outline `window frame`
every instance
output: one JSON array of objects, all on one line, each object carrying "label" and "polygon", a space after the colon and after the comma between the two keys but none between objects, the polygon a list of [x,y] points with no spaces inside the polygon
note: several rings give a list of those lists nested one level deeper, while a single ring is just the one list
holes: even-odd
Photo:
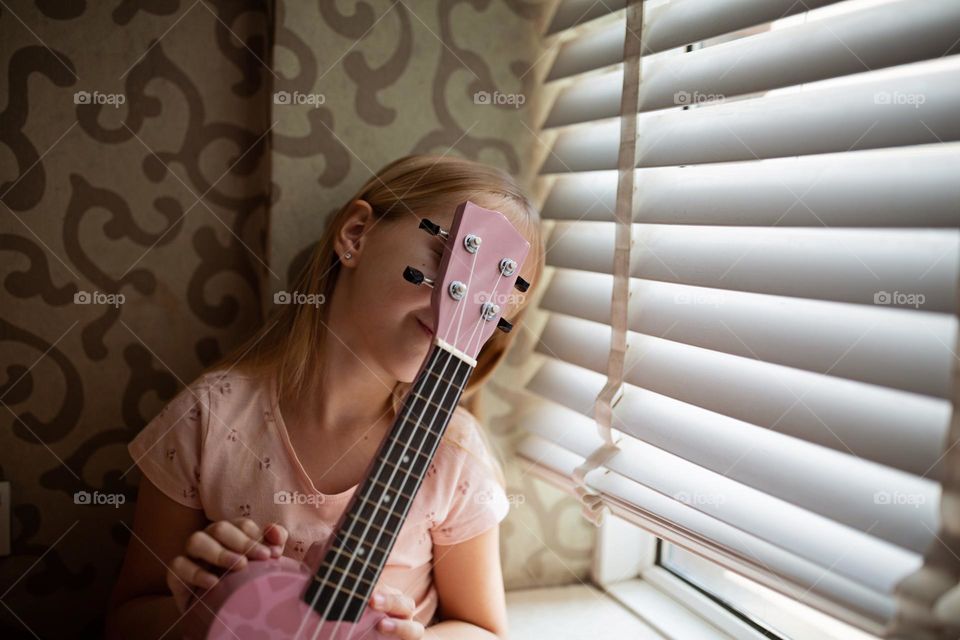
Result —
[{"label": "window frame", "polygon": [[[659,564],[661,539],[637,525],[612,513],[607,513],[598,528],[590,576],[595,585],[646,622],[650,623],[647,605],[629,594],[628,590],[617,587],[636,582],[645,582],[684,608],[684,613],[700,619],[736,640],[776,640],[778,636],[766,635],[727,605],[712,598]],[[662,625],[655,625],[661,631],[669,633]]]},{"label": "window frame", "polygon": [[[779,635],[771,626],[782,620],[784,626],[798,621],[805,625],[808,621],[774,603],[769,603],[767,612],[763,615],[743,607],[741,603],[727,600],[669,566],[665,559],[666,545],[672,545],[683,552],[692,554],[702,561],[723,569],[720,565],[694,551],[662,539],[631,521],[613,513],[607,513],[598,529],[590,571],[591,583],[642,619],[670,637],[683,637],[670,634],[668,626],[651,619],[648,601],[641,600],[630,587],[642,582],[653,587],[661,594],[683,607],[685,615],[699,619],[735,640],[804,640],[801,636]],[[766,590],[784,599],[790,598],[755,582],[757,589]],[[813,609],[815,613],[846,625],[843,620]],[[810,623],[811,633],[820,634],[824,631],[814,623]],[[868,633],[850,626],[866,638],[876,638]]]}]

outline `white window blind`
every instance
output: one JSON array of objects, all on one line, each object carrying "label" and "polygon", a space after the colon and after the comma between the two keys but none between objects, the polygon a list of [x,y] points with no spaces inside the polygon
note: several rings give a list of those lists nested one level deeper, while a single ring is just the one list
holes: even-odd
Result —
[{"label": "white window blind", "polygon": [[[622,117],[636,117],[636,152],[628,286],[623,394],[612,409],[618,451],[584,480],[611,508],[665,538],[879,636],[954,639],[960,635],[960,425],[958,418],[958,289],[960,258],[960,3],[955,0],[651,0],[643,4],[642,28],[628,33],[623,2],[562,1],[548,30],[561,43],[547,78],[557,92],[543,128],[554,144],[541,169],[548,193],[542,209],[548,226],[548,284],[539,305],[551,313],[537,349],[543,362],[527,385],[531,400],[523,419],[530,432],[519,450],[547,476],[564,479],[603,445],[593,411],[609,376],[618,172]],[[621,114],[626,36],[640,40],[638,113]]]}]

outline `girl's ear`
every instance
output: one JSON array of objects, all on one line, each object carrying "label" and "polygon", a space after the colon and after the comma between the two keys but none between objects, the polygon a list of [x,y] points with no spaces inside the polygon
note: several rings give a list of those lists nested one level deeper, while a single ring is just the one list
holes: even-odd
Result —
[{"label": "girl's ear", "polygon": [[342,265],[349,267],[356,264],[365,244],[365,234],[370,228],[374,220],[372,208],[368,202],[359,199],[352,202],[344,219],[334,238],[334,247]]}]

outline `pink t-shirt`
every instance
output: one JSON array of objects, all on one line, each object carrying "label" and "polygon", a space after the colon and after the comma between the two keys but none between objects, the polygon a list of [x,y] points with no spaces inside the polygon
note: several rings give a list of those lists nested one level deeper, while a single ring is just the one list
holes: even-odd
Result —
[{"label": "pink t-shirt", "polygon": [[[210,521],[248,517],[261,524],[280,522],[291,533],[283,554],[302,561],[313,543],[318,545],[310,559],[315,558],[357,487],[329,496],[317,491],[299,460],[310,452],[294,452],[278,408],[275,379],[267,383],[246,374],[219,369],[203,375],[174,397],[128,446],[129,453],[145,475],[169,497],[186,506],[202,510]],[[416,600],[415,618],[425,625],[432,623],[439,603],[432,577],[432,544],[449,545],[459,543],[489,530],[505,518],[510,507],[505,492],[494,475],[490,456],[478,431],[481,427],[467,410],[457,407],[378,582],[397,588]]]}]

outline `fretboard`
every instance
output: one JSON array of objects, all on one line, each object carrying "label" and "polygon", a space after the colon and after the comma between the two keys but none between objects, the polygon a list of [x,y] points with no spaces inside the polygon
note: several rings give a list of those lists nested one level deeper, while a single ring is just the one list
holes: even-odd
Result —
[{"label": "fretboard", "polygon": [[352,498],[335,530],[324,558],[302,598],[327,620],[356,621],[360,619],[427,471],[473,369],[473,365],[442,346],[435,344],[406,396],[393,426],[381,444],[363,481]]}]

